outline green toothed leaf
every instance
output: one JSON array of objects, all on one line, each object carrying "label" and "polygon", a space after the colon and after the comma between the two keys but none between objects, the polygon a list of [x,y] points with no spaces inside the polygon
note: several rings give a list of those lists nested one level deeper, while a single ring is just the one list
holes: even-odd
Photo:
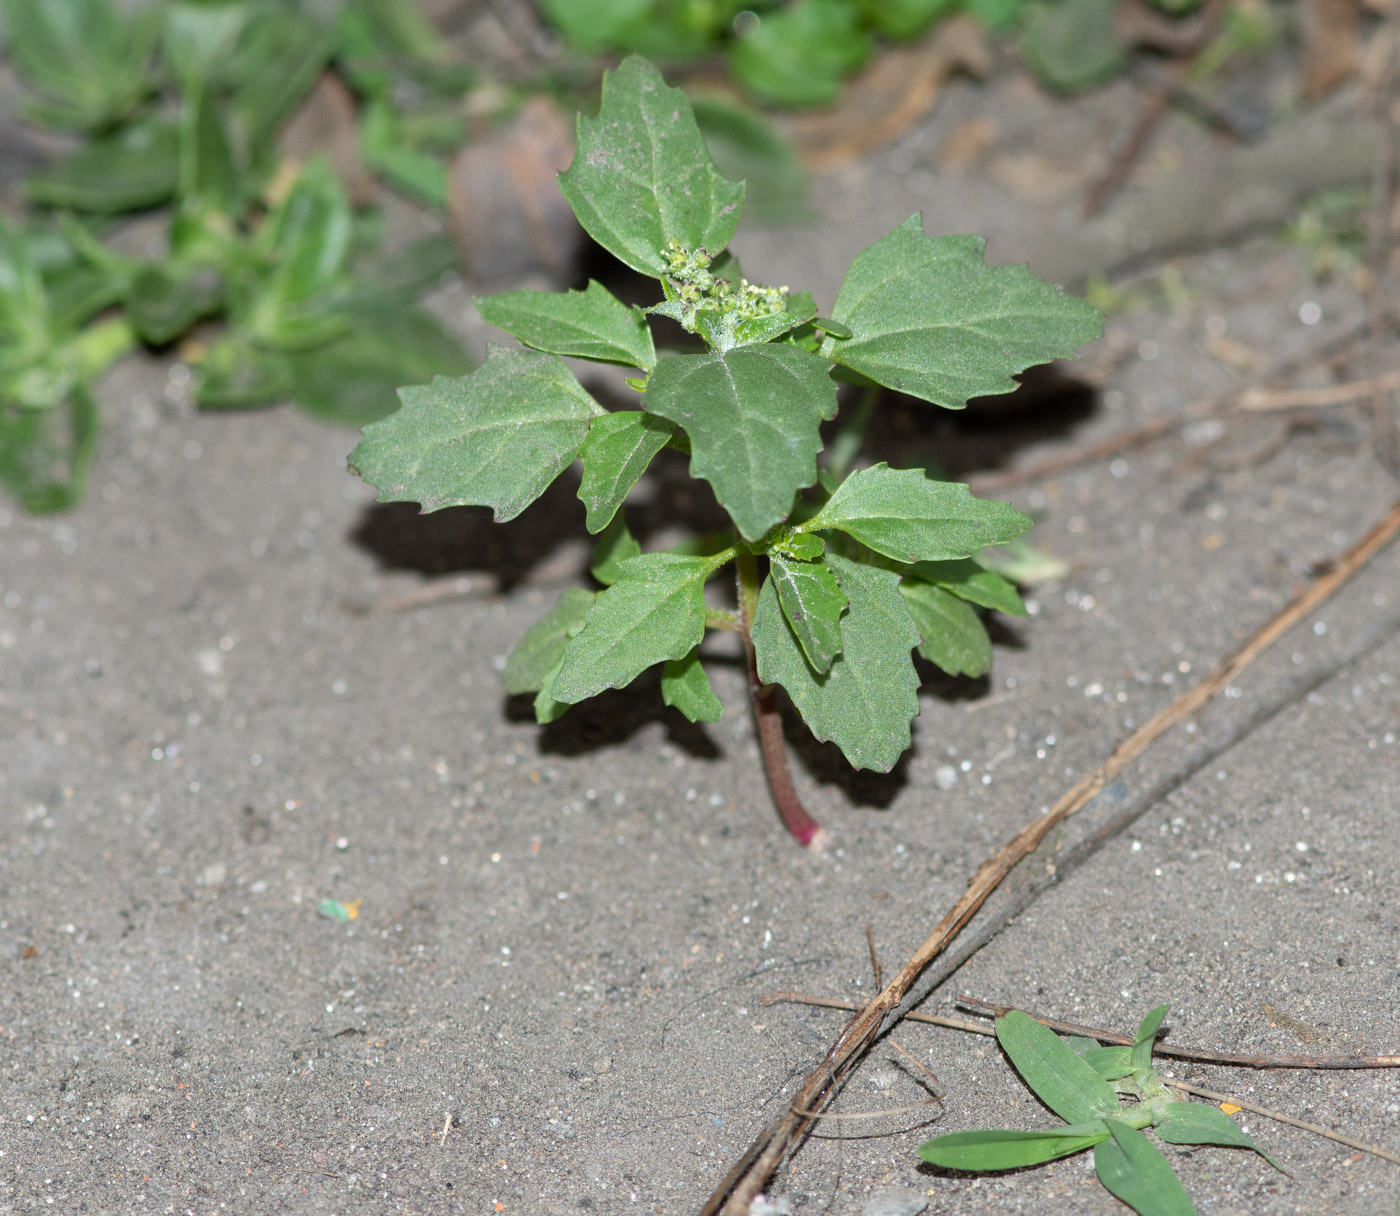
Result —
[{"label": "green toothed leaf", "polygon": [[922,639],[919,654],[949,674],[979,677],[991,669],[993,658],[991,642],[984,624],[974,608],[940,587],[907,577],[899,587]]},{"label": "green toothed leaf", "polygon": [[426,512],[456,505],[490,505],[500,523],[520,515],[576,457],[598,408],[557,355],[492,348],[484,367],[458,379],[436,378],[430,384],[401,389],[402,407],[392,415],[363,429],[363,440],[350,455],[349,466],[377,489],[380,501],[417,501]]},{"label": "green toothed leaf", "polygon": [[921,469],[893,470],[883,463],[851,473],[805,526],[806,530],[839,529],[877,552],[901,562],[936,561],[966,557],[987,545],[1003,543],[1030,529],[1031,519],[1004,502],[973,497],[966,485],[930,479]]},{"label": "green toothed leaf", "polygon": [[564,592],[552,608],[526,631],[509,656],[502,676],[506,693],[513,695],[541,690],[548,675],[560,665],[569,640],[580,631],[597,595],[582,588],[572,588]]},{"label": "green toothed leaf", "polygon": [[555,700],[552,694],[553,687],[563,663],[562,653],[558,660],[543,677],[540,688],[533,702],[533,708],[537,723],[543,725],[558,720],[571,706],[567,703]]},{"label": "green toothed leaf", "polygon": [[821,559],[835,574],[850,607],[839,623],[843,650],[824,674],[815,673],[781,607],[773,579],[764,581],[751,629],[761,681],[782,686],[817,739],[836,743],[854,767],[888,772],[910,744],[910,722],[918,711],[918,679],[910,652],[920,638],[898,589],[898,576],[890,571],[858,564],[829,552]]},{"label": "green toothed leaf", "polygon": [[622,513],[618,513],[599,535],[593,550],[590,572],[597,581],[605,586],[611,586],[621,574],[621,563],[641,553],[640,545],[629,531]]},{"label": "green toothed leaf", "polygon": [[919,562],[913,568],[913,575],[927,582],[934,583],[962,599],[979,606],[1015,616],[1027,616],[1028,612],[1013,584],[1005,578],[986,569],[972,559],[955,559],[946,561]]},{"label": "green toothed leaf", "polygon": [[834,320],[851,328],[851,339],[826,339],[823,354],[885,386],[949,408],[962,408],[971,397],[1012,392],[1017,387],[1012,375],[1032,365],[1072,356],[1077,348],[1101,336],[1101,318],[1096,309],[1032,275],[1024,266],[988,267],[983,262],[984,240],[970,236],[928,237],[924,233],[917,214],[856,257],[848,271],[831,313]]},{"label": "green toothed leaf", "polygon": [[595,534],[607,526],[653,458],[675,433],[665,420],[640,411],[618,411],[594,419],[580,453],[583,469],[578,495],[586,509],[586,527]]},{"label": "green toothed leaf", "polygon": [[561,355],[635,366],[649,371],[655,366],[656,358],[650,330],[640,309],[625,305],[595,281],[590,280],[585,290],[564,292],[519,291],[478,298],[474,301],[485,321],[509,332],[527,346]]},{"label": "green toothed leaf", "polygon": [[817,481],[816,454],[821,449],[820,422],[836,415],[836,386],[828,377],[826,363],[817,356],[790,345],[762,345],[715,353],[663,357],[649,379],[645,395],[646,409],[683,427],[691,442],[691,474],[708,480],[745,539],[756,540],[789,515],[797,491]]},{"label": "green toothed leaf", "polygon": [[642,58],[631,56],[604,78],[601,109],[596,120],[579,116],[575,160],[559,177],[559,187],[588,234],[633,269],[660,279],[666,266],[662,253],[672,239],[688,250],[704,249],[713,257],[725,248],[735,231],[744,194],[743,184],[726,181],[715,169],[684,93],[666,86],[659,72]]},{"label": "green toothed leaf", "polygon": [[785,617],[814,671],[819,674],[826,672],[842,648],[840,617],[847,607],[848,601],[831,569],[823,564],[805,561],[791,561],[775,556],[770,559],[769,578],[774,584]]},{"label": "green toothed leaf", "polygon": [[718,721],[723,717],[723,705],[715,695],[696,651],[692,651],[681,660],[668,660],[664,665],[661,683],[664,704],[677,708],[689,721],[711,723]]},{"label": "green toothed leaf", "polygon": [[712,559],[651,552],[621,563],[617,580],[597,597],[582,630],[567,645],[564,664],[551,692],[556,699],[574,704],[609,687],[623,687],[654,663],[685,657],[703,638],[705,617],[704,584],[717,565]]}]

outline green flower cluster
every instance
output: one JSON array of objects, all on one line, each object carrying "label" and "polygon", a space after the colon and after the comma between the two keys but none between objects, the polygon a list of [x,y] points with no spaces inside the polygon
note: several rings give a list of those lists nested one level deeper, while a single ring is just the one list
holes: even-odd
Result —
[{"label": "green flower cluster", "polygon": [[697,314],[704,312],[712,314],[711,325],[732,328],[733,323],[758,319],[784,312],[788,305],[789,288],[753,284],[740,276],[737,288],[731,279],[716,276],[711,269],[714,260],[703,247],[691,251],[672,238],[661,252],[666,269],[662,283],[667,299],[650,310],[676,319],[688,333],[698,332]]}]

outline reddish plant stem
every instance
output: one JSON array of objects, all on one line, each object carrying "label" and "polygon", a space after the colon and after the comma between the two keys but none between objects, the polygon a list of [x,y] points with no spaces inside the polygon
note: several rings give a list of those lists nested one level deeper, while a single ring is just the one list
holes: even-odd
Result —
[{"label": "reddish plant stem", "polygon": [[823,851],[829,843],[828,835],[806,810],[795,789],[788,766],[781,714],[777,704],[774,689],[759,682],[755,671],[752,644],[745,633],[746,649],[749,659],[752,705],[763,759],[772,796],[783,822],[799,843],[817,852]]},{"label": "reddish plant stem", "polygon": [[737,560],[738,595],[741,627],[739,631],[744,645],[754,720],[770,791],[782,821],[799,843],[819,853],[830,844],[830,837],[805,809],[793,783],[788,763],[781,713],[774,687],[763,684],[758,675],[755,652],[751,636],[751,625],[758,597],[759,583],[756,557],[742,553]]}]

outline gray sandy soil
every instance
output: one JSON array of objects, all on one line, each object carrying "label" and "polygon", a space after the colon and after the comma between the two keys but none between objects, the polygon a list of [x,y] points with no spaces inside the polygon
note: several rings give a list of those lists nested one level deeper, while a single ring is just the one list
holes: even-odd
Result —
[{"label": "gray sandy soil", "polygon": [[[837,846],[820,858],[794,846],[768,805],[734,653],[714,644],[723,722],[695,729],[664,707],[649,676],[542,729],[500,689],[503,657],[563,588],[586,583],[587,535],[569,483],[505,527],[470,509],[424,517],[382,505],[343,466],[355,438],[284,409],[223,417],[194,413],[182,365],[129,359],[101,387],[107,428],[88,503],[65,516],[35,520],[0,507],[0,1213],[692,1213],[839,1030],[840,1013],[761,1001],[778,988],[859,1001],[872,985],[866,924],[888,971],[905,959],[992,849],[1283,605],[1311,569],[1361,536],[1396,493],[1370,452],[1364,408],[1326,410],[1281,443],[1276,419],[1220,434],[1212,426],[1008,495],[1041,518],[1036,540],[1070,564],[1064,579],[1034,589],[1035,616],[1002,624],[991,678],[926,685],[912,751],[891,777],[853,776],[833,750],[795,742],[796,779]],[[927,1004],[947,1013],[958,991],[1120,1031],[1169,1001],[1172,1042],[1248,1052],[1386,1052],[1400,1047],[1400,640],[1392,633],[1205,767],[1022,917]],[[1106,391],[1081,407],[963,419],[891,403],[869,458],[945,458],[958,473],[1036,458],[1173,411],[1240,378],[1219,352],[1267,366],[1358,323],[1362,305],[1348,281],[1315,282],[1305,252],[1270,237],[1174,262],[1169,294],[1155,269],[1088,359]],[[937,1131],[1053,1122],[986,1039],[907,1024],[893,1038],[942,1079],[942,1105],[821,1128],[773,1186],[797,1211],[855,1216],[878,1190],[901,1187],[936,1212],[1122,1212],[1081,1158],[996,1178],[951,1177],[918,1164],[916,1146]],[[817,183],[821,224],[798,232],[743,232],[737,244],[750,277],[811,287],[828,308],[850,256],[916,209],[932,232],[983,231],[994,263],[1025,255],[1026,233],[1068,222],[1095,158],[1037,199],[1009,189],[1007,158],[952,166],[939,156],[950,136],[988,114],[1012,134],[1034,95],[959,84],[901,146]],[[1202,1213],[1391,1213],[1400,1187],[1396,1166],[1248,1114],[1241,1121],[1290,1173],[1235,1151],[1166,1149]],[[1056,842],[1069,846],[1126,799],[1357,646],[1400,610],[1400,551],[1391,550],[1191,725],[1168,739]],[[1393,1148],[1400,1146],[1400,1087],[1391,1073],[1280,1073],[1168,1065],[1170,1072]],[[928,1098],[915,1072],[883,1046],[856,1076],[837,1110],[905,1109]],[[1075,111],[1085,147],[1119,127],[1134,94],[1121,85]],[[640,489],[635,520],[675,511],[676,467]],[[486,335],[458,285],[435,302],[479,346]],[[436,581],[462,592],[404,609],[393,601]],[[1173,118],[1161,149],[1208,138]],[[349,920],[318,914],[325,899],[355,912]]]}]

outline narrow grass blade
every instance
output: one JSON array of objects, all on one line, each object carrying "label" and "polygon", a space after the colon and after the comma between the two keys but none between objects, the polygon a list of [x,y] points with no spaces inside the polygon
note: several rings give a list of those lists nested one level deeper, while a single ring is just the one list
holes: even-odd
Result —
[{"label": "narrow grass blade", "polygon": [[1169,1009],[1169,1005],[1163,1004],[1151,1010],[1139,1025],[1131,1051],[1132,1063],[1135,1068],[1150,1068],[1152,1053],[1158,1031]]},{"label": "narrow grass blade", "polygon": [[1042,1131],[986,1130],[952,1133],[933,1139],[920,1146],[919,1155],[925,1162],[945,1168],[972,1171],[1006,1170],[1044,1163],[1091,1148],[1108,1138],[1110,1134],[1102,1119],[1090,1123],[1073,1125]]}]

